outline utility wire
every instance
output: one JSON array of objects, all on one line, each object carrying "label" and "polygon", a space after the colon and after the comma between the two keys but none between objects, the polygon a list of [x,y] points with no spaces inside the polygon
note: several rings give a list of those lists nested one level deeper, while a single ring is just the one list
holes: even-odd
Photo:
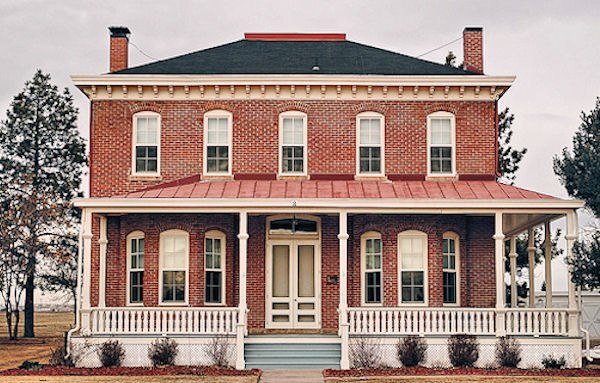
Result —
[{"label": "utility wire", "polygon": [[153,60],[158,60],[160,59],[151,56],[147,54],[143,51],[136,45],[133,42],[129,41],[129,44],[133,46],[137,51],[146,57]]},{"label": "utility wire", "polygon": [[463,38],[462,36],[450,42],[438,47],[424,53],[416,57],[419,58],[420,58],[431,53],[443,48],[452,44],[462,39]]}]

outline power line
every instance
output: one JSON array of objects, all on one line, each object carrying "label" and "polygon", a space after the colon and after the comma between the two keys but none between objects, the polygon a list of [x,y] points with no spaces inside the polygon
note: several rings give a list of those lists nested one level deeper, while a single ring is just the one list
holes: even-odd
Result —
[{"label": "power line", "polygon": [[417,57],[417,58],[421,58],[421,57],[429,54],[443,48],[456,42],[462,39],[463,38],[462,36],[450,42],[436,48],[426,52],[418,56]]},{"label": "power line", "polygon": [[137,51],[146,57],[153,60],[158,60],[160,59],[151,56],[147,54],[143,51],[136,45],[133,42],[129,41],[129,44],[133,46]]}]

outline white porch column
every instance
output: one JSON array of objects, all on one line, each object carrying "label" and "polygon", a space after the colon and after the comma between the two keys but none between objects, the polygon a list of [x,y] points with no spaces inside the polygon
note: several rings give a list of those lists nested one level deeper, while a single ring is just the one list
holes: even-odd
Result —
[{"label": "white porch column", "polygon": [[535,252],[534,231],[531,226],[528,230],[528,249],[527,247],[528,255],[529,281],[529,307],[531,308],[535,307],[535,276],[534,272],[535,268]]},{"label": "white porch column", "polygon": [[510,251],[509,255],[510,263],[510,271],[511,293],[511,308],[517,307],[518,298],[517,296],[516,269],[517,263],[516,240],[516,236],[513,235],[510,239]]},{"label": "white porch column", "polygon": [[91,289],[91,274],[92,236],[92,215],[90,211],[84,208],[82,213],[83,263],[83,281],[81,301],[81,326],[83,335],[90,335],[90,330],[89,325],[90,325]]},{"label": "white porch column", "polygon": [[551,231],[550,220],[546,221],[544,226],[545,238],[545,248],[544,252],[545,258],[545,276],[546,298],[546,308],[550,308],[553,307],[552,296],[552,277],[551,268],[552,252]]},{"label": "white porch column", "polygon": [[99,245],[99,296],[98,307],[104,308],[106,303],[106,268],[107,246],[108,242],[107,237],[107,217],[103,215],[100,218],[100,230],[98,243]]},{"label": "white porch column", "polygon": [[[575,285],[571,280],[571,268],[567,267],[568,287],[568,302],[569,324],[569,336],[579,336],[579,309],[576,298],[576,289]],[[572,210],[567,213],[566,218],[567,222],[566,223],[567,233],[565,237],[566,239],[566,258],[570,260],[573,256],[573,247],[574,241],[578,239],[578,225],[576,211]]]},{"label": "white porch column", "polygon": [[239,213],[239,232],[238,236],[239,242],[239,303],[238,307],[239,311],[239,317],[237,326],[236,343],[236,369],[245,369],[244,346],[244,341],[247,331],[247,320],[246,316],[247,312],[247,243],[249,236],[247,230],[247,212],[243,211]]},{"label": "white porch column", "polygon": [[347,232],[347,211],[342,211],[339,215],[339,232],[338,236],[339,242],[339,250],[340,277],[339,286],[340,290],[339,315],[339,334],[341,338],[341,356],[340,367],[343,369],[349,369],[349,325],[347,319],[347,307],[348,309],[347,294],[347,243],[349,236]]},{"label": "white porch column", "polygon": [[495,241],[495,254],[496,284],[496,336],[500,337],[506,335],[505,318],[505,302],[504,263],[504,239],[505,237],[503,231],[503,216],[501,212],[495,212],[495,233],[493,237]]}]

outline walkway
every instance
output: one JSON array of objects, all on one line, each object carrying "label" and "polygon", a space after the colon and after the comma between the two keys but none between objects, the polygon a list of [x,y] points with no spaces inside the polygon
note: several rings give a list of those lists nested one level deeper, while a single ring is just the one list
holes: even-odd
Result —
[{"label": "walkway", "polygon": [[260,382],[261,383],[322,383],[324,382],[322,374],[322,370],[308,370],[298,369],[296,370],[264,370]]}]

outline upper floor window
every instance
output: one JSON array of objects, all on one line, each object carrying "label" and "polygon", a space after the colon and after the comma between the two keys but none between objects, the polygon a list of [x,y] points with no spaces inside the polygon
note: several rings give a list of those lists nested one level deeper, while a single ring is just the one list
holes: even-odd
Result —
[{"label": "upper floor window", "polygon": [[229,111],[215,110],[206,113],[204,117],[204,173],[216,175],[231,175],[231,163],[232,157],[231,153],[232,141],[232,115]]},{"label": "upper floor window", "polygon": [[307,114],[296,111],[288,111],[280,114],[279,127],[280,125],[280,166],[279,173],[287,175],[307,175]]},{"label": "upper floor window", "polygon": [[141,304],[143,300],[144,258],[144,233],[137,231],[127,235],[127,263],[128,273],[127,277],[128,285],[128,304]]},{"label": "upper floor window", "polygon": [[224,276],[225,272],[225,236],[222,232],[216,231],[208,231],[205,236],[205,303],[210,304],[223,304],[225,292]]},{"label": "upper floor window", "polygon": [[427,118],[428,164],[428,175],[455,175],[455,118],[453,114],[446,112],[436,112],[431,114]]},{"label": "upper floor window", "polygon": [[458,299],[459,295],[459,244],[459,238],[457,234],[450,232],[448,232],[443,234],[442,258],[443,256],[443,304],[454,305],[459,303]]},{"label": "upper floor window", "polygon": [[400,233],[398,237],[400,282],[400,303],[427,303],[427,285],[426,281],[427,275],[427,236],[424,232],[410,230]]},{"label": "upper floor window", "polygon": [[160,115],[153,112],[138,112],[133,117],[133,144],[132,173],[135,175],[156,175],[160,173]]},{"label": "upper floor window", "polygon": [[161,303],[187,303],[188,270],[189,244],[189,236],[187,232],[180,230],[168,230],[160,234],[160,267]]},{"label": "upper floor window", "polygon": [[357,174],[364,175],[382,175],[384,172],[384,118],[381,114],[370,112],[365,112],[357,115]]},{"label": "upper floor window", "polygon": [[363,298],[362,301],[363,304],[382,304],[382,244],[381,235],[376,232],[367,232],[361,236],[361,247],[362,289]]}]

